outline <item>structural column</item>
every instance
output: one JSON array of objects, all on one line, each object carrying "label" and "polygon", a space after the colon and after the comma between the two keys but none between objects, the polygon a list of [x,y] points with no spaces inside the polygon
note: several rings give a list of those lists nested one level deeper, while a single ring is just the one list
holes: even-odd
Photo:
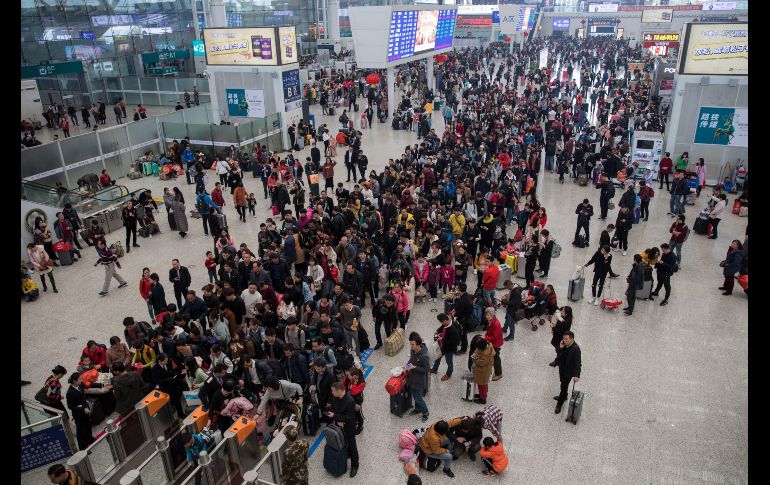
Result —
[{"label": "structural column", "polygon": [[433,90],[435,85],[434,78],[434,58],[435,57],[431,56],[426,59],[426,77],[427,85],[430,90]]},{"label": "structural column", "polygon": [[392,120],[393,115],[395,111],[396,98],[395,97],[395,71],[394,67],[387,67],[387,85],[388,113],[388,117]]},{"label": "structural column", "polygon": [[339,0],[327,0],[327,19],[328,39],[333,40],[340,40],[339,12]]},{"label": "structural column", "polygon": [[226,18],[226,13],[224,4],[224,0],[208,0],[210,7],[210,19],[206,19],[211,21],[210,27],[227,27]]}]

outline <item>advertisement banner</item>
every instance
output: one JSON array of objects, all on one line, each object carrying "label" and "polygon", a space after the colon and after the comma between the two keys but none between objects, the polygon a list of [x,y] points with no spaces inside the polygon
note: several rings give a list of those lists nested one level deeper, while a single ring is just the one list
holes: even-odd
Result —
[{"label": "advertisement banner", "polygon": [[206,59],[206,63],[210,65],[238,65],[261,66],[278,66],[275,37],[275,28],[206,28],[204,32],[204,39]]},{"label": "advertisement banner", "polygon": [[735,22],[735,23],[713,24],[687,23],[687,33],[685,39],[685,46],[680,65],[680,74],[708,75],[748,75],[748,22]]},{"label": "advertisement banner", "polygon": [[644,48],[648,48],[654,46],[658,46],[675,47],[679,45],[680,33],[657,33],[645,32],[642,37],[643,41],[642,43]]},{"label": "advertisement banner", "polygon": [[561,18],[557,17],[552,18],[552,30],[569,30],[570,24],[570,18],[568,17]]},{"label": "advertisement banner", "polygon": [[748,108],[700,107],[699,115],[695,132],[694,143],[729,146],[748,147]]},{"label": "advertisement banner", "polygon": [[547,67],[548,55],[548,48],[545,48],[539,51],[539,69],[542,69]]},{"label": "advertisement banner", "polygon": [[282,74],[284,96],[285,112],[287,112],[302,107],[301,95],[302,96],[298,69],[288,71],[284,71]]},{"label": "advertisement banner", "polygon": [[284,65],[298,62],[298,53],[295,27],[293,26],[277,27],[278,42],[280,58],[280,64]]},{"label": "advertisement banner", "polygon": [[264,95],[264,90],[226,89],[226,93],[228,109],[228,116],[235,117],[263,118],[266,117],[266,113]]},{"label": "advertisement banner", "polygon": [[500,5],[500,28],[502,33],[510,35],[516,34],[517,32],[528,31],[533,28],[536,21],[537,13],[536,8],[522,5],[510,5]]},{"label": "advertisement banner", "polygon": [[617,12],[620,4],[614,3],[594,3],[588,5],[588,11],[592,13],[600,13]]},{"label": "advertisement banner", "polygon": [[671,23],[673,16],[673,9],[667,8],[663,9],[647,9],[643,10],[641,23]]},{"label": "advertisement banner", "polygon": [[27,435],[21,435],[21,473],[66,459],[72,454],[65,432],[61,424],[57,424],[53,426]]}]

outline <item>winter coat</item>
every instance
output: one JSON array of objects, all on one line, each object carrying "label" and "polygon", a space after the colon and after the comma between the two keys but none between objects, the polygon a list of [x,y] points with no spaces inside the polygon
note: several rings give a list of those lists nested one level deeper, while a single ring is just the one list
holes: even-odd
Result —
[{"label": "winter coat", "polygon": [[725,260],[725,264],[723,274],[726,277],[732,277],[740,271],[743,258],[743,253],[741,250],[735,249],[730,248],[727,253]]},{"label": "winter coat", "polygon": [[486,385],[490,380],[493,370],[495,351],[492,345],[488,345],[484,350],[476,349],[473,354],[474,364],[473,368],[474,382],[477,385]]},{"label": "winter coat", "polygon": [[[419,444],[421,449],[426,455],[439,454],[443,454],[448,452],[447,448],[442,448],[441,444],[446,435],[442,435],[435,431],[435,424],[432,424],[426,431],[421,438]],[[449,428],[459,426],[464,418],[456,418],[447,421]]]},{"label": "winter coat", "polygon": [[409,361],[413,366],[408,375],[408,383],[411,389],[420,389],[424,390],[427,386],[428,372],[430,365],[430,359],[426,344],[422,342],[420,351],[418,352],[411,351]]},{"label": "winter coat", "polygon": [[492,462],[492,467],[496,473],[501,473],[508,467],[508,461],[502,442],[498,442],[490,447],[484,447],[479,451],[479,455],[483,458],[485,458]]},{"label": "winter coat", "polygon": [[180,201],[174,200],[171,205],[173,211],[173,215],[179,232],[189,232],[187,217],[185,213],[185,204]]}]

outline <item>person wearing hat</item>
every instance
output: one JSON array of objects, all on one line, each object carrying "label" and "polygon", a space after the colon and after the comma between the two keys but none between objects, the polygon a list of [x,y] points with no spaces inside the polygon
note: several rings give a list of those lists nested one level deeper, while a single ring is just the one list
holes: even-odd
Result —
[{"label": "person wearing hat", "polygon": [[[441,325],[434,334],[434,340],[438,342],[442,355],[445,359],[447,364],[447,370],[445,374],[441,379],[443,381],[450,379],[453,371],[453,357],[461,338],[461,332],[458,325],[454,324],[451,318],[442,312],[437,318]],[[441,362],[441,358],[435,360],[430,373],[437,374],[438,368]]]},{"label": "person wearing hat", "polygon": [[296,426],[289,426],[284,431],[287,440],[287,444],[282,453],[281,482],[285,484],[296,485],[306,485],[309,483],[308,478],[308,462],[309,444],[307,440],[303,439],[298,439],[298,432]]}]

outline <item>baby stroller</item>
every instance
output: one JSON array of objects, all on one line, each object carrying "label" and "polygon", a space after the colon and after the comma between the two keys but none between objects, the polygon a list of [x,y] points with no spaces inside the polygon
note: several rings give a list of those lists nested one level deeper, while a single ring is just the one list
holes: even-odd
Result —
[{"label": "baby stroller", "polygon": [[547,312],[545,299],[540,297],[544,287],[543,283],[537,281],[532,283],[529,292],[522,292],[522,303],[523,309],[517,315],[517,320],[524,319],[529,320],[532,331],[538,330],[538,325],[542,326],[545,322],[544,316]]}]

